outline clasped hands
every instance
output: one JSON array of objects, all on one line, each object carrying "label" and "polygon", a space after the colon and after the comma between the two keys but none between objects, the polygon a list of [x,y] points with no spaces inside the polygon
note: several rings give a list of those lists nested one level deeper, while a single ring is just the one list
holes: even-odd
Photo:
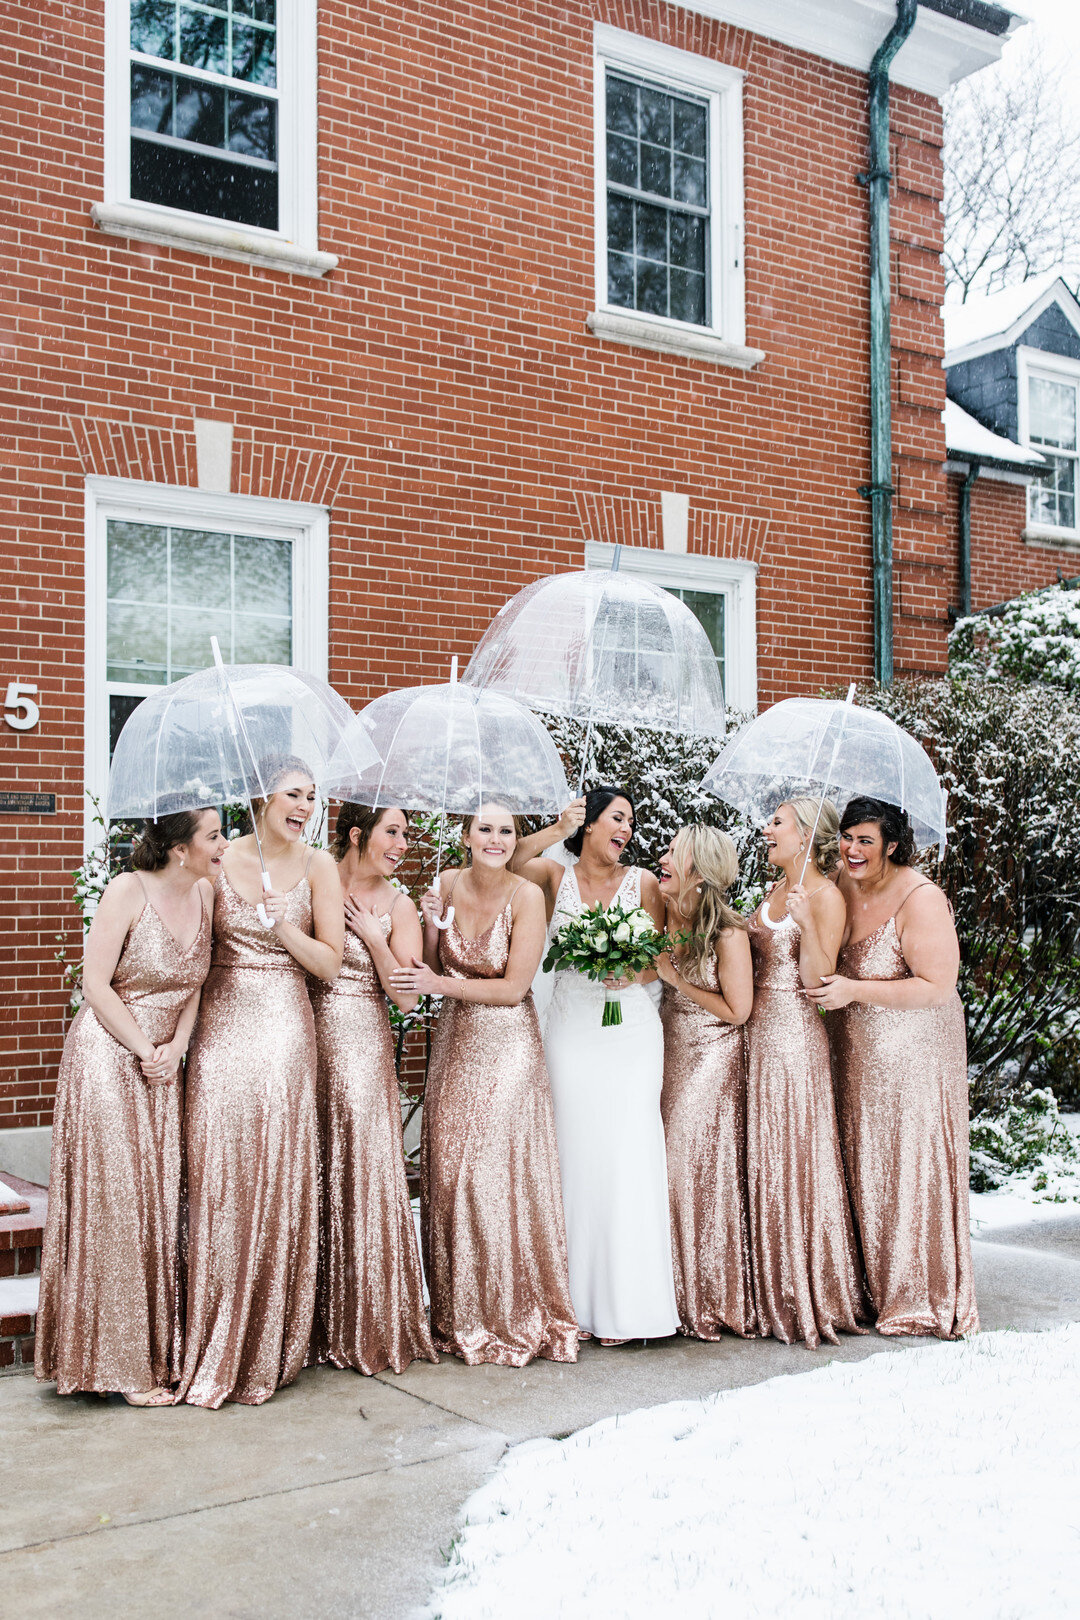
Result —
[{"label": "clasped hands", "polygon": [[149,1086],[171,1085],[175,1082],[184,1053],[173,1041],[154,1047],[150,1056],[139,1060],[144,1079]]}]

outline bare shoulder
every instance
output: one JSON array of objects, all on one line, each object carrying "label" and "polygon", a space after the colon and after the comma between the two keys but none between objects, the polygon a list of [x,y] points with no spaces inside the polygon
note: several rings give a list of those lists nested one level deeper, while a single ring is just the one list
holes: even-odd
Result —
[{"label": "bare shoulder", "polygon": [[215,896],[215,888],[213,882],[207,878],[198,879],[197,887],[205,909],[212,912]]},{"label": "bare shoulder", "polygon": [[447,894],[452,883],[456,882],[466,868],[443,867],[439,876],[440,891],[444,898]]},{"label": "bare shoulder", "polygon": [[943,890],[930,880],[912,884],[897,910],[897,925],[900,932],[912,923],[939,926],[945,924],[950,928],[954,927],[951,909]]},{"label": "bare shoulder", "polygon": [[837,918],[842,919],[846,917],[846,902],[837,885],[828,881],[811,895],[810,902],[815,912],[823,918]]},{"label": "bare shoulder", "polygon": [[411,917],[415,919],[419,917],[419,912],[412,898],[405,890],[397,888],[394,884],[387,883],[386,890],[387,910],[393,913],[395,921],[401,920]]},{"label": "bare shoulder", "polygon": [[117,875],[108,882],[98,903],[96,915],[115,922],[126,916],[133,921],[146,903],[146,895],[140,880],[134,872],[126,872]]},{"label": "bare shoulder", "polygon": [[546,911],[543,890],[537,883],[525,877],[511,897],[512,912],[516,916],[528,917],[533,911],[538,915],[546,915]]},{"label": "bare shoulder", "polygon": [[654,873],[645,868],[639,868],[641,892],[643,898],[651,898],[662,899],[662,894],[658,879]]},{"label": "bare shoulder", "polygon": [[309,881],[313,887],[317,884],[321,888],[332,884],[340,890],[337,863],[328,850],[314,850],[311,856],[308,872]]}]

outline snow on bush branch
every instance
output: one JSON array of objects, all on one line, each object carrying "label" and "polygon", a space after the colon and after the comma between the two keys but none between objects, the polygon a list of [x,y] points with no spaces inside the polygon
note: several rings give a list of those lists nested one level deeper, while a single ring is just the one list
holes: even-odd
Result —
[{"label": "snow on bush branch", "polygon": [[993,612],[959,620],[950,635],[950,671],[959,676],[983,675],[992,680],[1011,675],[1019,680],[1053,685],[1073,694],[1080,694],[1080,590],[1058,585],[1026,593]]}]

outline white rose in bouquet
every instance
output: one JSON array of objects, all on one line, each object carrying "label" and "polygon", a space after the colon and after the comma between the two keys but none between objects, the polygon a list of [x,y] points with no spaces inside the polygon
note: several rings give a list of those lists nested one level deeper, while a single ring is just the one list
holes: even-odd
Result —
[{"label": "white rose in bouquet", "polygon": [[632,932],[630,923],[628,921],[619,924],[614,931],[614,938],[617,943],[627,943],[631,940]]},{"label": "white rose in bouquet", "polygon": [[608,943],[608,936],[607,932],[601,932],[593,934],[593,944],[596,950],[601,953],[607,949]]}]

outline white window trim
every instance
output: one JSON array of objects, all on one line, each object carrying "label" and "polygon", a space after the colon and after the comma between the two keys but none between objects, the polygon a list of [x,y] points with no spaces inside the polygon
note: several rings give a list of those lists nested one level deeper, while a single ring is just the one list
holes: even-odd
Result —
[{"label": "white window trim", "polygon": [[[329,513],[324,506],[257,497],[213,493],[187,487],[152,485],[135,480],[89,476],[85,483],[85,716],[84,769],[86,790],[104,803],[108,775],[107,622],[107,524],[110,519],[219,529],[261,537],[294,541],[293,596],[293,666],[327,679],[329,644]],[[85,832],[87,849],[97,843],[91,806],[87,800]]]},{"label": "white window trim", "polygon": [[223,221],[130,198],[130,149],[129,26],[130,0],[105,0],[104,147],[104,199],[90,208],[93,219],[104,232],[299,274],[322,276],[337,266],[337,256],[318,251],[317,136],[317,0],[278,0],[279,124],[278,131],[279,229],[275,231]]},{"label": "white window trim", "polygon": [[[1051,448],[1032,444],[1029,437],[1030,427],[1029,387],[1032,376],[1074,383],[1080,392],[1080,361],[1023,345],[1016,348],[1017,372],[1018,441],[1023,447],[1047,455],[1055,454]],[[1080,527],[1066,528],[1028,522],[1023,533],[1023,539],[1028,542],[1061,544],[1070,550],[1080,547]],[[1080,451],[1077,457],[1077,501],[1080,502]]]},{"label": "white window trim", "polygon": [[[749,369],[766,359],[765,352],[745,346],[745,313],[742,70],[602,24],[594,24],[594,113],[595,309],[587,318],[588,328],[599,338]],[[706,98],[709,103],[709,181],[711,198],[709,288],[710,326],[700,326],[611,304],[607,300],[607,244],[606,69],[623,69],[668,88]]]},{"label": "white window trim", "polygon": [[[757,631],[756,602],[757,564],[744,560],[671,553],[660,549],[621,546],[619,570],[664,587],[714,592],[725,597],[725,656],[728,675],[723,689],[727,709],[751,714],[757,711]],[[610,569],[616,547],[612,544],[590,540],[585,542],[585,569]]]}]

